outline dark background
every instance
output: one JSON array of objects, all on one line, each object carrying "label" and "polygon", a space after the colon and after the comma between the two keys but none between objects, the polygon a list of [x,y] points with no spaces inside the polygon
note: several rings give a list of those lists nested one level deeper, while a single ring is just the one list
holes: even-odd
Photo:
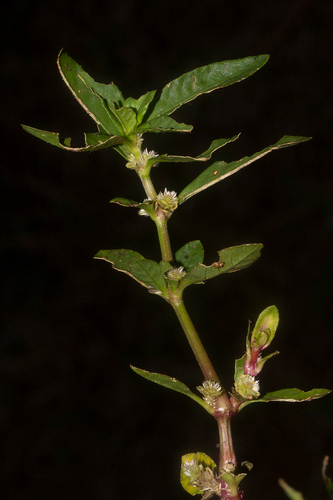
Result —
[{"label": "dark background", "polygon": [[[77,145],[84,131],[95,131],[93,122],[73,98],[57,72],[56,57],[62,47],[99,82],[115,82],[126,96],[138,97],[149,90],[158,89],[186,71],[213,62],[263,53],[272,54],[269,63],[249,80],[199,98],[174,113],[177,120],[195,125],[192,134],[147,135],[146,146],[161,153],[201,154],[213,139],[243,133],[238,141],[215,154],[215,159],[236,160],[274,143],[285,134],[314,136],[309,143],[275,152],[182,205],[169,223],[173,249],[199,238],[205,247],[207,264],[216,259],[216,250],[241,243],[263,242],[262,257],[252,268],[188,289],[185,302],[225,385],[231,388],[234,359],[244,354],[247,325],[267,306],[275,303],[281,312],[280,326],[272,347],[281,353],[267,364],[260,378],[262,393],[286,387],[333,387],[332,353],[332,241],[333,219],[331,144],[333,128],[332,80],[332,31],[333,9],[331,0],[237,1],[155,1],[59,1],[55,3],[21,0],[8,3],[1,13],[1,126],[2,130],[1,191],[1,397],[0,413],[1,497],[7,500],[109,499],[158,500],[189,498],[179,484],[180,455],[193,451],[204,451],[217,461],[217,431],[214,421],[189,399],[143,380],[130,370],[129,364],[177,377],[193,389],[203,381],[180,327],[167,304],[93,256],[101,248],[133,248],[149,258],[160,259],[155,232],[149,219],[138,217],[136,211],[108,204],[115,195],[141,200],[145,197],[134,173],[125,169],[123,159],[110,148],[93,154],[75,154],[56,149],[22,132],[20,123],[73,136]],[[323,456],[333,454],[332,396],[311,403],[251,405],[233,420],[234,440],[238,461],[251,460],[255,466],[243,483],[247,499],[274,500],[285,498],[276,480],[281,477],[311,498],[326,498],[319,473]],[[157,188],[180,190],[200,172],[200,165],[163,164],[152,172]]]}]

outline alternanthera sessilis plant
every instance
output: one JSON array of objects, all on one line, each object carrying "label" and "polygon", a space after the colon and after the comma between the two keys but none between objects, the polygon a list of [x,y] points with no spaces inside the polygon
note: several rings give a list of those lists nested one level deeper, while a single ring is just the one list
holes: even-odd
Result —
[{"label": "alternanthera sessilis plant", "polygon": [[[168,303],[176,314],[202,372],[203,380],[197,395],[183,383],[170,376],[151,372],[132,366],[133,371],[149,380],[187,396],[203,407],[217,422],[219,434],[219,454],[217,463],[203,452],[189,453],[181,458],[181,485],[191,495],[201,494],[205,500],[214,495],[226,499],[240,499],[244,496],[239,484],[246,475],[238,471],[231,433],[231,419],[250,404],[271,401],[298,402],[319,398],[331,391],[317,388],[307,392],[295,388],[285,389],[261,395],[258,378],[267,360],[279,352],[264,354],[274,339],[279,320],[279,313],[274,305],[266,308],[259,316],[252,331],[248,331],[245,337],[245,354],[235,361],[234,386],[229,391],[224,388],[185,307],[182,294],[187,287],[227,273],[235,272],[248,267],[259,258],[262,244],[244,244],[218,251],[218,259],[210,264],[204,264],[204,248],[199,240],[188,242],[173,254],[168,231],[168,221],[179,206],[202,191],[219,182],[272,151],[308,141],[308,137],[283,136],[279,141],[250,156],[228,163],[220,159],[210,164],[177,195],[169,186],[157,194],[151,176],[152,168],[164,162],[200,162],[204,165],[214,155],[221,158],[221,148],[239,137],[217,139],[199,156],[182,156],[148,151],[143,145],[144,135],[148,133],[177,132],[190,132],[193,126],[177,122],[169,116],[181,106],[201,95],[238,82],[252,75],[268,61],[269,56],[263,55],[216,63],[193,70],[168,83],[158,95],[153,89],[137,99],[129,97],[125,99],[116,85],[112,83],[108,85],[97,83],[73,60],[62,50],[58,58],[59,71],[64,81],[80,104],[97,124],[97,133],[85,133],[85,147],[71,147],[71,139],[60,140],[59,134],[23,125],[27,132],[61,149],[76,152],[90,151],[111,147],[124,158],[126,168],[133,170],[134,178],[138,178],[143,188],[142,201],[135,201],[119,196],[110,201],[122,206],[135,208],[140,215],[150,217],[156,227],[161,253],[161,260],[149,260],[134,250],[120,249],[99,251],[95,257],[111,263],[114,269],[124,272],[145,287],[152,294],[160,297]],[[242,462],[249,470],[253,464]]]}]

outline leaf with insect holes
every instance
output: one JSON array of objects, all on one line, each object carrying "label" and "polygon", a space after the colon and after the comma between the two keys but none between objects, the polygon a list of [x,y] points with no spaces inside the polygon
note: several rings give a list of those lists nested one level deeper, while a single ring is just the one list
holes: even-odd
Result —
[{"label": "leaf with insect holes", "polygon": [[60,140],[59,133],[50,132],[38,129],[24,125],[21,126],[25,131],[38,138],[44,141],[61,149],[74,152],[80,152],[95,151],[101,149],[118,145],[124,142],[122,138],[118,136],[109,136],[105,134],[99,133],[94,134],[92,133],[88,133],[84,134],[85,138],[85,146],[79,147],[71,147],[71,138],[66,138],[62,143]]},{"label": "leaf with insect holes", "polygon": [[229,139],[218,139],[213,141],[210,146],[205,152],[201,154],[196,157],[171,155],[163,154],[153,158],[153,159],[149,160],[148,164],[167,162],[191,162],[206,161],[210,159],[213,153],[225,145],[236,140],[240,134],[239,134]]},{"label": "leaf with insect holes", "polygon": [[191,269],[180,282],[179,287],[183,289],[192,284],[197,283],[201,283],[207,280],[223,274],[234,272],[248,267],[260,257],[260,252],[263,246],[262,244],[246,244],[225,249],[218,252],[219,260],[209,266],[200,263]]},{"label": "leaf with insect holes", "polygon": [[151,372],[141,369],[135,367],[131,365],[132,370],[136,373],[144,378],[164,387],[183,394],[187,396],[202,406],[205,410],[211,414],[213,414],[213,408],[209,405],[202,399],[191,391],[185,384],[181,382],[176,379],[169,376],[157,373]]},{"label": "leaf with insect holes", "polygon": [[204,255],[204,250],[202,245],[200,241],[196,240],[186,244],[178,250],[175,254],[175,259],[180,265],[184,267],[186,272],[190,271],[192,269],[198,265],[203,263]]},{"label": "leaf with insect holes", "polygon": [[244,157],[243,159],[229,163],[223,161],[219,161],[214,163],[200,174],[198,177],[182,190],[178,197],[180,204],[187,200],[196,194],[221,181],[227,177],[237,172],[241,169],[269,153],[275,150],[291,146],[310,140],[312,138],[306,137],[284,136],[276,143],[263,149],[262,151],[256,153],[249,157]]}]

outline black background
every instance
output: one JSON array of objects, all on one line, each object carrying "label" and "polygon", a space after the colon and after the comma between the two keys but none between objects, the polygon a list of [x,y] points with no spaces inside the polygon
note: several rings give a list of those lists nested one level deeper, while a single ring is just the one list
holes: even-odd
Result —
[{"label": "black background", "polygon": [[[254,320],[263,308],[275,303],[281,314],[280,326],[272,347],[281,353],[267,364],[260,378],[262,393],[286,387],[333,387],[332,354],[332,241],[333,219],[331,141],[333,129],[332,78],[332,1],[307,0],[225,2],[220,0],[140,2],[135,0],[36,2],[25,0],[9,2],[1,13],[1,130],[2,146],[1,173],[1,370],[1,494],[5,500],[73,499],[189,499],[179,484],[180,455],[202,450],[217,460],[217,431],[214,421],[193,401],[142,380],[129,369],[129,364],[171,375],[194,388],[203,381],[180,327],[167,304],[93,256],[101,248],[133,248],[148,258],[159,259],[156,235],[150,220],[138,217],[136,211],[108,204],[115,195],[141,200],[144,196],[135,174],[125,169],[123,159],[110,148],[93,154],[66,153],[25,134],[18,124],[22,123],[74,137],[75,144],[81,143],[83,131],[95,131],[94,125],[66,88],[57,70],[56,57],[62,47],[98,82],[115,82],[126,96],[138,97],[149,90],[158,89],[186,71],[213,62],[263,53],[272,54],[269,63],[252,77],[236,85],[198,98],[175,113],[176,120],[195,125],[192,134],[147,135],[146,146],[161,153],[201,154],[213,139],[242,133],[239,140],[217,153],[213,159],[235,160],[274,143],[285,134],[314,136],[309,143],[275,152],[182,205],[170,221],[170,233],[174,250],[194,239],[202,240],[207,264],[216,259],[216,250],[241,243],[263,242],[262,258],[250,268],[189,289],[184,299],[224,384],[231,388],[234,359],[243,355],[248,319]],[[281,477],[311,498],[326,498],[319,473],[324,455],[333,453],[332,396],[311,403],[251,405],[232,421],[237,459],[254,462],[254,468],[243,483],[246,499],[284,499],[276,480]],[[156,188],[180,190],[200,172],[200,165],[163,164],[152,172]]]}]

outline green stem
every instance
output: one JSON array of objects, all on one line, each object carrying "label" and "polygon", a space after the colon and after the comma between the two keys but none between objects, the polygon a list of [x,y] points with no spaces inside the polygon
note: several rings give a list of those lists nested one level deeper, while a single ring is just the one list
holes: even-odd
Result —
[{"label": "green stem", "polygon": [[162,258],[162,260],[168,262],[172,265],[173,263],[173,256],[169,236],[167,225],[167,221],[165,218],[163,213],[159,214],[161,215],[157,215],[155,222],[156,224],[158,235]]},{"label": "green stem", "polygon": [[182,299],[178,297],[171,297],[170,302],[177,316],[199,365],[206,380],[209,380],[219,382],[219,379],[207,354],[195,328],[189,316]]},{"label": "green stem", "polygon": [[237,465],[236,459],[233,446],[230,422],[231,424],[231,417],[224,415],[215,418],[218,424],[220,443],[219,447],[220,447],[219,473],[220,475],[224,470],[228,470],[231,468],[235,469]]},{"label": "green stem", "polygon": [[150,178],[150,174],[143,174],[141,170],[137,170],[137,172],[139,176],[146,194],[147,198],[153,201],[156,199],[157,195],[156,191]]}]

